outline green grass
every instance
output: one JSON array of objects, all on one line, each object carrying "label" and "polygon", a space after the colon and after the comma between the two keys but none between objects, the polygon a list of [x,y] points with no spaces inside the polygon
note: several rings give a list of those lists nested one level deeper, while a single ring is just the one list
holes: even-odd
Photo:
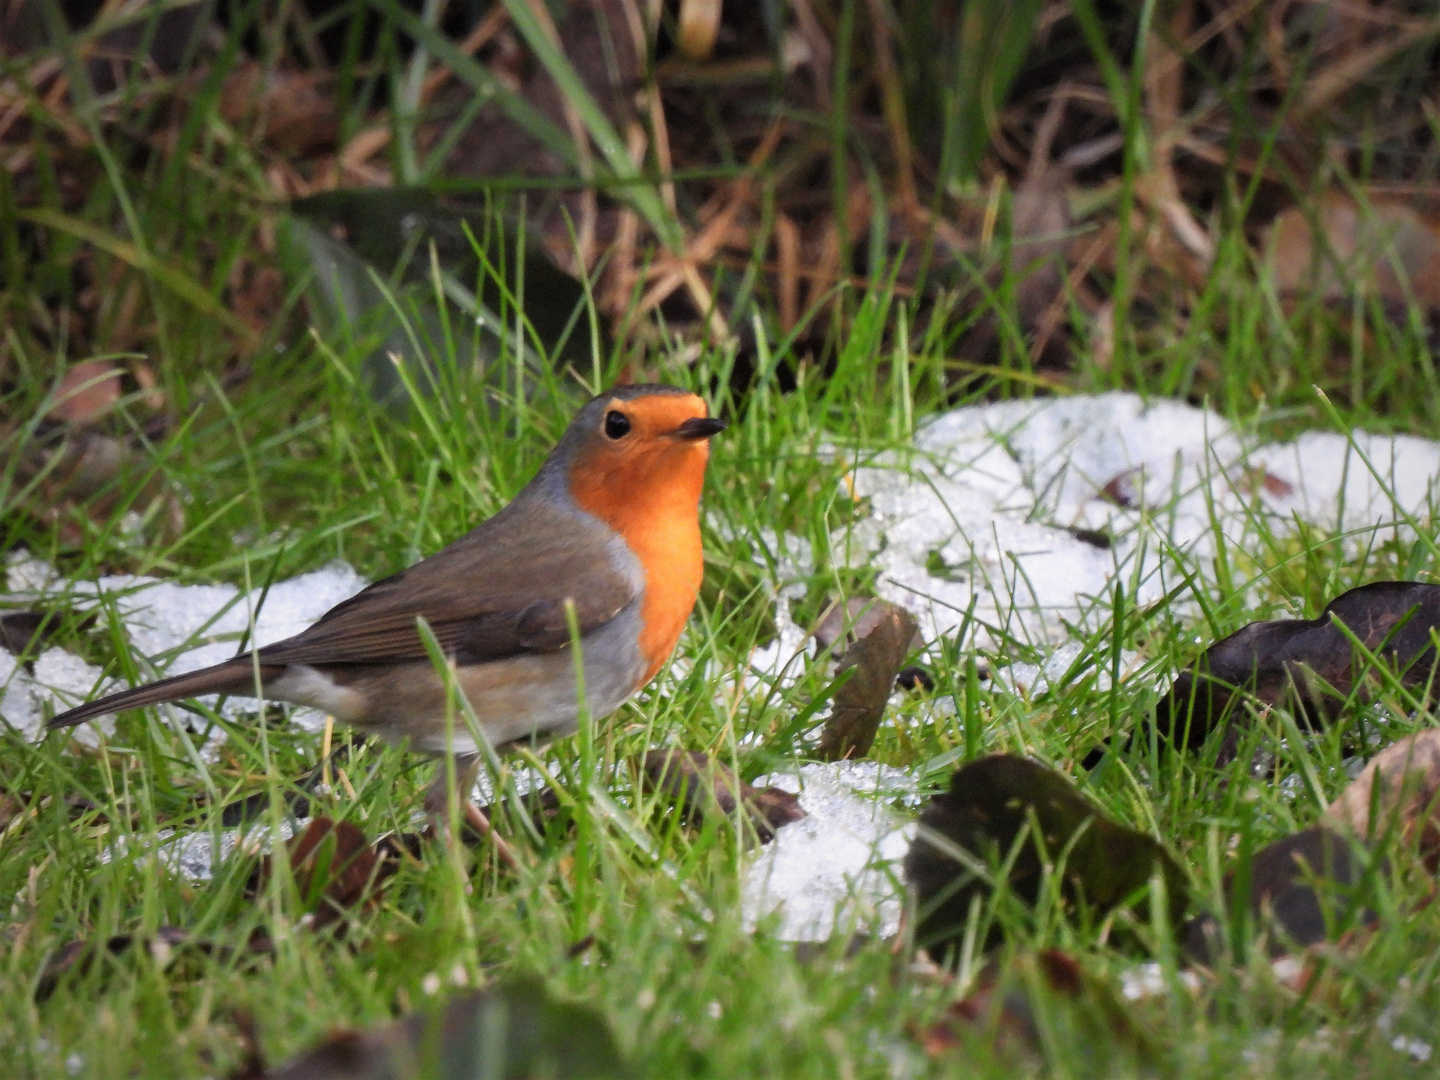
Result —
[{"label": "green grass", "polygon": [[[884,1076],[899,1058],[926,1072],[908,1031],[934,1017],[951,991],[907,972],[907,959],[882,941],[810,956],[738,924],[737,883],[745,846],[723,822],[691,831],[631,784],[628,761],[658,743],[711,750],[752,776],[804,753],[787,722],[825,680],[821,671],[768,695],[728,692],[751,651],[769,638],[776,572],[758,548],[762,528],[813,539],[822,557],[804,587],[816,599],[864,586],[863,573],[827,564],[828,536],[856,515],[835,465],[814,452],[823,441],[860,453],[903,447],[913,423],[940,404],[925,392],[933,357],[912,356],[907,381],[856,350],[824,377],[804,367],[797,390],[782,395],[766,371],[743,400],[717,399],[735,423],[715,444],[707,495],[707,587],[682,649],[692,674],[668,674],[588,738],[563,741],[542,755],[566,808],[536,839],[518,821],[503,822],[524,858],[516,874],[437,845],[401,873],[342,943],[299,929],[303,905],[281,876],[253,903],[242,896],[251,861],[232,858],[210,883],[186,882],[146,855],[156,829],[191,810],[203,794],[278,790],[318,758],[318,739],[283,727],[238,727],[223,762],[205,774],[170,729],[129,716],[104,755],[68,752],[63,734],[34,746],[10,736],[0,766],[6,788],[39,797],[0,837],[0,893],[13,896],[0,971],[0,1037],[21,1076],[221,1076],[238,1053],[235,1011],[253,1014],[271,1061],[304,1047],[338,1025],[374,1024],[423,1004],[428,976],[477,982],[509,972],[537,973],[557,992],[598,1007],[643,1076]],[[235,401],[218,390],[155,454],[169,482],[189,493],[186,535],[170,547],[101,537],[64,561],[76,579],[116,566],[196,580],[262,581],[344,558],[375,577],[399,568],[501,506],[535,468],[568,416],[566,390],[552,386],[523,409],[488,400],[477,383],[460,377],[402,418],[372,404],[353,377],[357,357],[329,341],[278,354]],[[1182,993],[1139,1006],[1136,1017],[1160,1047],[1161,1071],[1174,1075],[1269,1074],[1342,1075],[1359,1052],[1375,1075],[1405,1075],[1409,1067],[1373,1026],[1401,985],[1403,1030],[1434,1039],[1436,917],[1423,880],[1399,879],[1376,892],[1383,925],[1370,943],[1336,954],[1331,990],[1307,1001],[1276,987],[1259,959],[1241,959],[1196,999]],[[969,680],[969,644],[936,642],[931,665],[945,710],[912,699],[886,721],[872,756],[941,786],[956,763],[983,750],[1031,753],[1066,768],[1107,732],[1138,720],[1211,627],[1158,613],[1143,622],[1127,611],[1121,646],[1140,649],[1144,665],[1114,690],[1084,678],[1030,701]],[[1215,899],[1237,844],[1261,845],[1311,822],[1345,782],[1338,734],[1304,739],[1277,713],[1253,740],[1275,752],[1279,775],[1304,778],[1296,790],[1232,767],[1153,762],[1139,750],[1086,790],[1112,816],[1159,836],[1192,868],[1198,895]],[[1229,575],[1201,584],[1217,635],[1300,602],[1307,615],[1340,589],[1378,577],[1434,573],[1433,542],[1352,561],[1326,535],[1279,536],[1232,562]],[[234,947],[261,929],[277,943],[273,959],[180,955],[167,965],[136,950],[67,979],[43,1004],[31,996],[47,955],[70,940],[149,932],[167,924]],[[325,799],[324,810],[376,834],[408,825],[429,772],[400,750],[371,748],[346,768],[355,792]],[[1104,929],[1071,924],[1053,904],[1030,917],[1007,915],[1014,947],[1061,946],[1108,979],[1148,955],[1174,965],[1168,927],[1134,926],[1145,949],[1117,952]],[[1058,1075],[1115,1075],[1128,1070],[1092,1039],[1067,1039],[1064,1011],[1055,1015],[1049,1067]],[[708,351],[689,369],[656,361],[663,377],[704,390],[727,381],[727,354]],[[102,632],[76,639],[94,657],[124,653],[124,643]],[[984,1075],[988,1053],[977,1047],[938,1071]],[[1084,662],[1108,669],[1114,633],[1090,638]],[[1391,736],[1430,721],[1394,702]],[[16,528],[9,540],[50,556],[43,533]],[[77,793],[99,808],[72,821],[62,797]],[[574,959],[569,948],[593,934],[595,946]],[[102,858],[121,840],[135,857]]]},{"label": "green grass", "polygon": [[[13,898],[0,921],[0,1038],[12,1076],[225,1076],[241,1054],[237,1015],[253,1016],[268,1060],[276,1063],[340,1026],[379,1024],[430,1001],[428,988],[527,973],[605,1016],[639,1075],[648,1077],[1115,1076],[1142,1070],[1111,1032],[1079,1038],[1062,1006],[1041,1013],[1044,1054],[1018,1064],[983,1041],[930,1065],[912,1036],[954,1000],[956,989],[910,969],[909,953],[886,942],[837,940],[815,955],[740,927],[737,890],[746,841],[723,821],[691,829],[633,784],[629,762],[656,744],[708,750],[752,777],[804,756],[792,720],[829,679],[819,669],[774,692],[734,693],[749,656],[774,635],[774,591],[799,585],[798,618],[871,585],[871,574],[831,556],[830,537],[866,511],[845,493],[842,464],[816,451],[837,446],[846,461],[904,448],[923,418],[953,405],[953,329],[880,288],[846,298],[852,318],[829,366],[797,353],[761,308],[753,380],[732,394],[735,347],[671,342],[644,358],[648,372],[704,392],[734,423],[716,442],[706,497],[706,586],[675,669],[594,732],[543,751],[564,808],[538,835],[512,816],[499,822],[523,856],[518,872],[437,844],[402,870],[342,942],[303,929],[304,904],[281,873],[253,901],[243,894],[254,860],[232,857],[208,883],[186,882],[152,856],[157,832],[218,798],[269,790],[277,798],[261,833],[279,824],[281,791],[319,758],[320,739],[283,726],[238,725],[219,764],[199,764],[185,738],[147,716],[127,716],[103,754],[75,751],[62,733],[35,744],[4,734],[0,786],[32,800],[0,833],[0,895]],[[490,371],[529,370],[526,399],[474,373],[475,341],[457,324],[423,323],[406,297],[394,303],[422,353],[439,358],[438,392],[399,410],[374,404],[361,374],[377,339],[333,325],[310,335],[296,266],[283,316],[242,347],[214,313],[230,276],[275,210],[259,193],[261,162],[215,115],[218,79],[202,85],[176,152],[131,162],[122,139],[85,112],[101,179],[65,221],[0,216],[0,252],[6,261],[3,412],[21,427],[0,433],[0,536],[84,580],[118,570],[203,582],[264,583],[344,558],[374,579],[433,551],[503,505],[536,469],[583,392],[577,380],[534,375],[535,339],[501,301]],[[885,721],[871,757],[914,773],[929,792],[979,752],[1030,753],[1070,773],[1097,740],[1136,723],[1200,646],[1256,618],[1315,613],[1340,590],[1383,577],[1432,578],[1440,561],[1428,521],[1416,541],[1353,551],[1316,529],[1271,533],[1221,566],[1196,567],[1201,618],[1158,609],[1143,620],[1112,596],[1102,603],[1076,669],[1108,671],[1118,648],[1139,652],[1140,666],[1108,690],[1085,676],[1029,700],[978,679],[977,668],[1036,656],[1020,648],[978,654],[970,640],[929,643],[934,697],[909,699]],[[1434,434],[1440,414],[1433,366],[1418,319],[1398,327],[1370,312],[1356,332],[1318,300],[1282,311],[1237,224],[1222,236],[1215,267],[1185,314],[1123,331],[1107,369],[1082,353],[1071,386],[1203,399],[1243,426],[1271,438],[1318,426]],[[1377,880],[1368,899],[1382,919],[1373,938],[1330,954],[1329,980],[1307,997],[1279,987],[1262,957],[1246,947],[1196,995],[1177,989],[1133,1008],[1163,1076],[1406,1076],[1424,1070],[1393,1049],[1380,1021],[1435,1044],[1440,1038],[1440,915],[1425,875],[1400,871]],[[184,503],[179,534],[122,528],[125,499],[75,547],[18,510],[31,496],[13,483],[16,454],[64,362],[80,359],[57,313],[77,301],[70,261],[80,257],[90,282],[114,283],[91,336],[100,341],[129,289],[150,319],[144,353],[178,420],[144,459]],[[1306,738],[1281,711],[1255,728],[1250,745],[1274,753],[1280,784],[1237,763],[1154,761],[1142,746],[1084,788],[1112,817],[1161,838],[1191,871],[1196,896],[1216,906],[1236,855],[1310,824],[1345,784],[1345,728]],[[1153,959],[1175,987],[1173,928],[1136,918],[1125,949],[1113,927],[1072,924],[1053,901],[1030,915],[1001,905],[1012,951],[1063,947],[1111,986],[1135,963]],[[409,827],[430,769],[400,750],[369,747],[319,809],[375,834]],[[49,955],[68,942],[152,932],[175,925],[230,951],[160,957],[138,948],[68,976],[44,1002],[34,992]],[[69,629],[61,642],[128,675],[145,668],[105,618],[92,630]],[[808,540],[821,557],[804,579],[786,579],[761,540],[765,529]],[[971,395],[1028,395],[1039,377],[1014,348]],[[1432,724],[1431,702],[1395,694],[1380,707],[1387,739]],[[615,379],[627,357],[597,347],[583,375],[595,387]],[[273,958],[250,958],[239,948],[258,930],[276,942]],[[238,350],[254,373],[235,389],[221,375]],[[77,222],[124,238],[123,244],[88,245]],[[40,169],[38,203],[59,205],[54,176]],[[123,432],[146,418],[138,394],[116,423]],[[95,808],[73,816],[65,798],[79,795]],[[219,830],[218,814],[201,809],[201,828]],[[0,176],[0,209],[17,198]],[[660,213],[645,187],[636,206]],[[1224,212],[1242,220],[1243,192]]]}]

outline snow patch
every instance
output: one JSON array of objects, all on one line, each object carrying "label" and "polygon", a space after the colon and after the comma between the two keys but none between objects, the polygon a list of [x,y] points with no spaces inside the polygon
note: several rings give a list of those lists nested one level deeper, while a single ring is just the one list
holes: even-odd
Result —
[{"label": "snow patch", "polygon": [[800,941],[824,940],[839,932],[870,932],[883,937],[897,932],[904,899],[899,863],[908,849],[916,829],[886,803],[915,793],[914,780],[903,771],[867,761],[807,764],[795,774],[779,774],[755,780],[756,787],[773,786],[797,793],[807,817],[782,827],[757,859],[746,868],[742,885],[742,909],[745,925],[752,929],[773,916],[779,918],[773,932],[782,939]]},{"label": "snow patch", "polygon": [[[232,658],[248,630],[256,647],[291,637],[311,625],[333,606],[360,591],[368,583],[347,564],[338,561],[316,571],[245,592],[231,585],[186,585],[145,576],[112,574],[92,582],[63,580],[47,563],[19,552],[7,560],[9,600],[28,601],[61,599],[80,610],[113,609],[121,620],[136,658],[153,665],[155,677],[183,674]],[[52,648],[36,660],[34,677],[16,671],[13,658],[0,649],[0,678],[4,679],[5,693],[0,712],[12,726],[26,732],[37,731],[45,703],[59,711],[97,695],[101,671],[60,650]],[[220,709],[231,720],[254,710],[245,698],[230,698]],[[295,709],[291,718],[309,728],[323,727],[324,716],[315,710]],[[176,706],[159,706],[163,714],[182,728],[192,718]],[[198,699],[213,706],[218,698],[212,695]]]}]

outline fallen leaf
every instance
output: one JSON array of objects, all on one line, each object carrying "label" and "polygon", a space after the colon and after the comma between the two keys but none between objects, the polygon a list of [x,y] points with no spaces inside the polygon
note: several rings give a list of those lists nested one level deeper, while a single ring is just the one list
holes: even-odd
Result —
[{"label": "fallen leaf", "polygon": [[[1050,166],[1021,180],[1012,198],[1010,241],[1003,260],[995,262],[984,275],[986,292],[1000,292],[1007,277],[1011,280],[1016,326],[1031,339],[1024,342],[1040,367],[1064,367],[1069,359],[1069,346],[1057,332],[1067,311],[1063,304],[1067,270],[1064,259],[1072,237],[1067,193],[1072,180],[1070,171],[1060,166]],[[959,358],[973,365],[995,364],[1002,350],[1002,329],[1005,324],[992,302],[976,302],[984,310],[957,346]]]},{"label": "fallen leaf", "polygon": [[624,1078],[632,1075],[603,1019],[589,1007],[558,1002],[548,996],[538,981],[518,980],[454,998],[440,1010],[415,1014],[403,1020],[368,1030],[342,1031],[262,1075],[264,1080],[397,1080],[408,1077],[424,1077],[428,1080],[472,1080],[482,1077],[498,1080],[537,1080],[541,1077],[590,1078]]},{"label": "fallen leaf", "polygon": [[1099,550],[1111,550],[1114,546],[1114,540],[1110,534],[1102,530],[1093,529],[1074,526],[1064,526],[1062,530],[1079,541]]},{"label": "fallen leaf", "polygon": [[[1030,160],[1011,200],[1009,247],[1002,249],[1003,259],[994,263],[985,275],[987,293],[1003,292],[1007,277],[1013,294],[1015,323],[1029,339],[1023,343],[1037,367],[1068,367],[1071,348],[1059,331],[1068,312],[1065,288],[1068,274],[1066,258],[1073,236],[1069,197],[1074,178],[1071,169],[1051,159],[1051,148],[1064,118],[1070,94],[1063,90],[1054,93],[1037,128]],[[960,358],[973,364],[995,363],[1001,352],[1002,317],[992,301],[957,345]]]},{"label": "fallen leaf", "polygon": [[1377,582],[1348,591],[1330,603],[1317,619],[1256,621],[1205,649],[1192,671],[1181,672],[1156,708],[1154,723],[1159,737],[1181,748],[1197,749],[1220,724],[1227,724],[1227,740],[1220,753],[1222,763],[1233,758],[1239,738],[1237,695],[1244,694],[1266,705],[1292,703],[1308,723],[1319,724],[1331,719],[1341,704],[1375,677],[1364,657],[1352,648],[1350,634],[1382,663],[1394,669],[1405,686],[1421,686],[1435,673],[1436,651],[1432,634],[1440,625],[1440,586],[1414,582]]},{"label": "fallen leaf", "polygon": [[[406,380],[427,396],[446,381],[434,357],[451,355],[444,345],[450,324],[472,327],[466,361],[501,385],[515,373],[513,364],[495,365],[523,270],[524,315],[544,349],[523,348],[529,378],[542,384],[551,377],[547,365],[579,364],[590,348],[589,335],[576,331],[577,312],[582,313],[588,298],[583,284],[557,266],[534,237],[525,231],[523,219],[497,199],[467,202],[461,198],[443,199],[425,188],[388,188],[332,190],[293,202],[281,234],[293,277],[309,280],[309,300],[325,324],[371,334],[374,344],[361,363],[373,397],[395,408],[408,404]],[[431,262],[432,249],[447,287],[445,297],[437,297]]]},{"label": "fallen leaf", "polygon": [[[896,608],[894,604],[869,596],[854,596],[842,603],[833,603],[825,611],[811,633],[821,650],[834,650],[841,655],[859,640],[881,626]],[[912,648],[919,648],[918,630],[910,643]]]},{"label": "fallen leaf", "polygon": [[1277,215],[1269,235],[1269,259],[1277,292],[1291,307],[1300,298],[1346,309],[1340,302],[1363,290],[1379,297],[1388,315],[1401,321],[1412,301],[1427,312],[1440,311],[1440,239],[1433,224],[1404,202],[1377,198],[1362,206],[1346,196],[1330,194],[1313,209],[1291,208]]},{"label": "fallen leaf", "polygon": [[[17,657],[30,662],[50,645],[62,629],[66,616],[58,610],[44,611],[23,610],[0,613],[0,647]],[[76,629],[83,630],[93,625],[97,617],[93,612],[78,619]]]},{"label": "fallen leaf", "polygon": [[[815,753],[820,760],[860,759],[868,753],[906,657],[912,649],[918,628],[914,616],[899,606],[881,600],[853,598],[842,608],[838,607],[824,618],[814,635],[823,648],[831,648],[838,642],[847,642],[838,656],[840,673],[853,668],[855,673],[838,689]],[[835,610],[843,613],[837,620]]]},{"label": "fallen leaf", "polygon": [[[332,926],[342,929],[354,910],[372,908],[378,904],[383,883],[398,867],[389,850],[370,844],[362,831],[351,823],[319,817],[310,821],[305,830],[286,843],[287,855],[298,893],[304,905],[314,913],[312,927],[317,930]],[[252,875],[249,892],[259,894],[274,871],[271,858],[266,856]]]},{"label": "fallen leaf", "polygon": [[0,427],[0,452],[16,456],[15,487],[27,494],[13,509],[57,530],[62,546],[78,547],[92,530],[104,528],[122,507],[156,522],[162,536],[173,538],[183,533],[184,518],[181,502],[154,465],[147,449],[132,438],[112,435],[92,427],[46,419],[31,435],[14,428]]},{"label": "fallen leaf", "polygon": [[54,394],[55,403],[47,414],[52,418],[70,424],[81,425],[94,423],[113,410],[123,395],[122,372],[112,364],[99,360],[87,360],[72,365],[62,378]]},{"label": "fallen leaf", "polygon": [[282,152],[303,157],[335,148],[341,126],[333,88],[323,85],[331,80],[325,73],[296,70],[287,66],[263,66],[252,59],[235,66],[221,87],[219,105],[221,115],[232,125],[253,124],[249,135],[255,142],[267,144]]},{"label": "fallen leaf", "polygon": [[987,965],[966,997],[950,1005],[942,1019],[916,1033],[928,1056],[944,1058],[970,1045],[984,1055],[1025,1059],[1036,1065],[1043,1062],[1054,1039],[1047,1039],[1043,1026],[1061,1034],[1066,1049],[1094,1056],[1108,1074],[1116,1071],[1112,1055],[1117,1048],[1127,1049],[1141,1058],[1155,1054],[1155,1043],[1130,1020],[1126,1006],[1108,985],[1088,973],[1074,957],[1054,948],[1019,955],[1003,966],[993,961]]},{"label": "fallen leaf", "polygon": [[[6,830],[16,818],[27,812],[38,813],[39,809],[51,802],[52,796],[39,796],[32,790],[11,791],[0,787],[0,831]],[[71,793],[62,797],[68,819],[72,823],[87,819],[89,823],[101,823],[110,820],[97,803],[83,796]]]},{"label": "fallen leaf", "polygon": [[1289,481],[1270,472],[1262,467],[1246,466],[1241,473],[1241,486],[1250,491],[1261,491],[1275,498],[1287,498],[1295,494],[1295,486]]},{"label": "fallen leaf", "polygon": [[1328,807],[1323,820],[1329,827],[1373,843],[1393,830],[1398,832],[1404,848],[1416,851],[1432,874],[1440,863],[1440,729],[1430,729],[1407,737],[1383,749]]},{"label": "fallen leaf", "polygon": [[795,794],[776,788],[758,789],[742,781],[723,763],[701,752],[674,750],[655,750],[646,754],[642,766],[642,775],[648,789],[667,793],[689,815],[698,817],[715,812],[728,819],[732,818],[738,805],[744,805],[762,843],[770,841],[779,827],[806,816]]},{"label": "fallen leaf", "polygon": [[[1322,826],[1314,826],[1264,847],[1244,865],[1227,875],[1226,892],[1231,912],[1243,909],[1266,932],[1270,956],[1324,942],[1334,935],[1336,928],[1348,929],[1352,923],[1374,924],[1375,912],[1356,906],[1355,888],[1369,867],[1369,860],[1361,856],[1359,843]],[[1223,930],[1217,918],[1207,913],[1193,918],[1183,934],[1186,951],[1200,962],[1211,963],[1223,953]]]},{"label": "fallen leaf", "polygon": [[1134,509],[1142,506],[1143,492],[1143,467],[1134,467],[1117,474],[1103,485],[1098,497],[1125,509]]},{"label": "fallen leaf", "polygon": [[1271,974],[1277,984],[1294,995],[1303,995],[1308,1003],[1338,1010],[1346,1007],[1353,987],[1347,974],[1353,969],[1353,961],[1374,937],[1374,925],[1370,924],[1340,934],[1334,942],[1324,941],[1311,945],[1295,953],[1285,952],[1272,956]]},{"label": "fallen leaf", "polygon": [[[1177,925],[1187,903],[1187,885],[1180,867],[1158,842],[1141,832],[1107,820],[1063,775],[1027,759],[1009,755],[991,755],[962,767],[952,777],[949,791],[933,798],[920,817],[920,830],[904,861],[904,876],[916,895],[918,914],[916,942],[936,956],[961,943],[973,901],[986,898],[992,891],[988,870],[1009,859],[1024,831],[1025,838],[1013,860],[1006,883],[1016,896],[1032,906],[1038,898],[1046,864],[1064,855],[1062,894],[1069,907],[1086,906],[1100,915],[1126,902],[1148,885],[1157,869],[1164,875],[1171,917]],[[1029,828],[1032,814],[1039,827],[1043,853]],[[951,854],[957,848],[976,863],[965,866]],[[993,929],[988,944],[995,944],[1000,930]]]}]

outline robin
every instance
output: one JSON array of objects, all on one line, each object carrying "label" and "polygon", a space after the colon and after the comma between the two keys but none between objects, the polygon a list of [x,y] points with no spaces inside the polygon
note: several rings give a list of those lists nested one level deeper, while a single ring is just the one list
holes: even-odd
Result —
[{"label": "robin", "polygon": [[[653,678],[670,657],[697,598],[703,570],[698,508],[712,436],[726,427],[694,393],[661,384],[619,387],[592,399],[580,410],[537,474],[504,509],[434,555],[342,602],[302,633],[201,670],[109,695],[54,716],[49,727],[66,727],[99,715],[212,693],[256,696],[321,709],[347,725],[435,754],[454,751],[462,793],[475,781],[480,749],[465,723],[447,726],[447,684],[430,659],[416,624],[423,617],[453,667],[455,681],[473,709],[486,742],[497,748],[533,738],[562,736],[577,731],[581,711],[567,607],[573,607],[583,665],[584,711],[597,718],[610,714]],[[426,809],[438,817],[446,802],[444,768],[426,795]]]}]

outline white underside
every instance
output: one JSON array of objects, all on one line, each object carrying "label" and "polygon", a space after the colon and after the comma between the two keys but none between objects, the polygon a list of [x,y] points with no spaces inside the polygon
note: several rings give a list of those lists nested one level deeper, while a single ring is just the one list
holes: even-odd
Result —
[{"label": "white underside", "polygon": [[301,705],[309,706],[330,714],[342,722],[352,722],[361,716],[364,705],[363,696],[354,690],[340,686],[332,678],[312,667],[296,664],[288,666],[281,676],[270,681],[266,689],[274,698]]}]

